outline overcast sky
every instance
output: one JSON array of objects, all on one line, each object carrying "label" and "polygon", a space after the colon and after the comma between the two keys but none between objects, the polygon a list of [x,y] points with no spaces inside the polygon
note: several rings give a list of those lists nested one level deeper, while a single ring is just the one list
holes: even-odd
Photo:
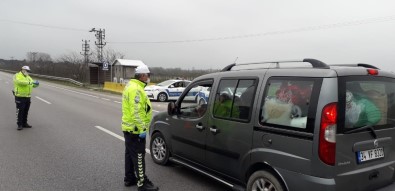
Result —
[{"label": "overcast sky", "polygon": [[25,59],[27,52],[45,52],[55,59],[63,55],[81,51],[82,39],[90,40],[91,49],[94,47],[95,35],[89,32],[92,27],[106,29],[106,47],[124,54],[126,59],[141,59],[149,66],[174,67],[202,69],[219,69],[233,62],[238,57],[237,63],[308,58],[315,58],[330,64],[355,63],[367,63],[375,65],[383,69],[395,71],[395,0],[243,0],[85,0],[0,0],[0,59]]}]

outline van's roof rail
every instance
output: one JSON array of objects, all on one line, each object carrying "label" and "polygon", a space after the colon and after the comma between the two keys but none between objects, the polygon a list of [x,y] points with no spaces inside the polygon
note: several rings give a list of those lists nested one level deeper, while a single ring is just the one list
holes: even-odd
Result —
[{"label": "van's roof rail", "polygon": [[332,66],[338,66],[353,67],[362,67],[366,68],[377,69],[379,70],[379,68],[375,66],[369,64],[359,63],[357,64],[343,64],[329,65]]},{"label": "van's roof rail", "polygon": [[313,68],[318,68],[327,69],[331,68],[328,65],[321,61],[314,59],[306,58],[302,60],[294,60],[276,61],[262,62],[254,63],[250,63],[238,64],[234,63],[227,66],[222,69],[221,71],[229,71],[235,66],[247,65],[262,64],[269,64],[276,63],[278,68],[278,64],[281,63],[299,62],[307,62],[311,64]]}]

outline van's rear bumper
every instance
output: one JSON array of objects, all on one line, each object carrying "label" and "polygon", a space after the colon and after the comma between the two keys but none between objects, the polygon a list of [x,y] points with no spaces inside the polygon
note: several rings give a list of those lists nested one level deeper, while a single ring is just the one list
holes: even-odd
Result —
[{"label": "van's rear bumper", "polygon": [[386,177],[376,180],[368,180],[367,174],[371,172],[362,173],[357,175],[343,176],[338,176],[335,178],[323,178],[299,173],[278,168],[275,168],[280,175],[283,179],[286,185],[288,191],[311,190],[316,190],[335,191],[346,190],[350,191],[357,190],[359,191],[364,190],[375,190],[380,188],[380,191],[391,191],[395,190],[394,173],[394,168],[390,166],[386,166],[381,169],[374,169],[381,172],[381,176]]},{"label": "van's rear bumper", "polygon": [[316,190],[335,191],[336,189],[336,184],[335,179],[332,179],[316,177],[299,173],[278,168],[274,168],[280,175],[283,179],[286,185],[288,191],[292,191],[311,190]]}]

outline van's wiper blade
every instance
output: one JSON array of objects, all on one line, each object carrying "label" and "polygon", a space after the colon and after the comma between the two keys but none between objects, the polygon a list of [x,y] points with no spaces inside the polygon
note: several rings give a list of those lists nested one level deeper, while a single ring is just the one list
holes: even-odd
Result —
[{"label": "van's wiper blade", "polygon": [[345,131],[344,134],[348,134],[352,133],[359,132],[366,130],[369,130],[371,133],[374,139],[375,138],[376,140],[377,136],[377,135],[373,127],[374,126],[368,125],[358,128],[353,129],[348,131]]}]

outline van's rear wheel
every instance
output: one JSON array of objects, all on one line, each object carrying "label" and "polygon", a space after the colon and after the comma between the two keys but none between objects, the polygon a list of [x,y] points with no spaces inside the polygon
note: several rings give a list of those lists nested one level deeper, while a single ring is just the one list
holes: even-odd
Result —
[{"label": "van's rear wheel", "polygon": [[161,165],[166,165],[168,162],[170,154],[170,152],[169,150],[166,142],[165,139],[161,133],[157,132],[158,133],[154,133],[151,139],[150,146],[150,148],[151,156],[154,162]]},{"label": "van's rear wheel", "polygon": [[247,187],[247,191],[284,191],[283,187],[279,180],[271,173],[267,171],[263,170],[262,171],[258,171],[252,174],[249,179],[248,182]]}]

